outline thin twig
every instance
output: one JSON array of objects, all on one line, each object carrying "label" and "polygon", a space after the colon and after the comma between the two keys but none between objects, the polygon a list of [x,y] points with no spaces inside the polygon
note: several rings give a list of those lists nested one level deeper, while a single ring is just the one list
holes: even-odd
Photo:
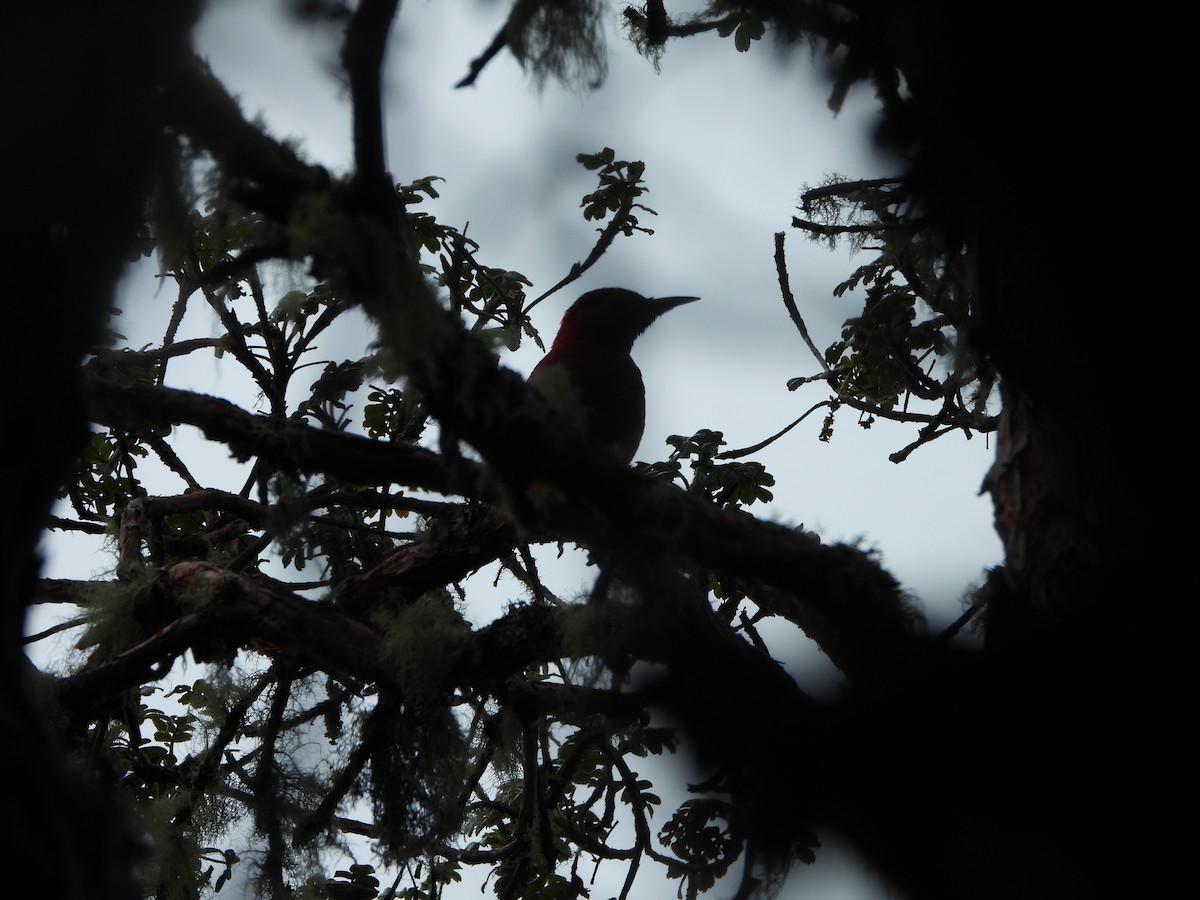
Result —
[{"label": "thin twig", "polygon": [[722,452],[716,455],[718,459],[735,459],[750,455],[759,451],[785,435],[815,411],[820,408],[832,406],[833,401],[825,400],[816,404],[795,420],[775,434],[754,445],[741,449]]},{"label": "thin twig", "polygon": [[144,440],[155,452],[166,466],[180,476],[191,489],[200,491],[201,485],[190,472],[187,467],[174,450],[164,439],[154,432],[147,432],[144,436]]},{"label": "thin twig", "polygon": [[972,603],[957,619],[937,636],[934,643],[944,644],[950,641],[977,615],[989,604],[987,598],[981,598]]},{"label": "thin twig", "polygon": [[453,86],[456,88],[463,88],[473,85],[476,80],[486,66],[507,44],[506,31],[506,26],[500,28],[489,45],[482,54],[471,62],[468,74]]},{"label": "thin twig", "polygon": [[631,213],[635,205],[635,197],[641,195],[632,193],[624,198],[609,224],[600,230],[600,237],[586,258],[581,262],[574,263],[565,277],[526,306],[524,310],[526,314],[543,300],[579,278],[598,261],[613,243],[618,233],[624,231],[626,219]]},{"label": "thin twig", "polygon": [[785,232],[777,232],[774,237],[775,248],[774,259],[783,302],[792,320],[810,351],[827,374],[831,374],[831,370],[827,362],[810,337],[807,327],[798,309],[794,296],[791,291],[784,250],[785,238]]},{"label": "thin twig", "polygon": [[26,645],[32,644],[40,641],[64,631],[87,624],[92,618],[88,616],[81,616],[63,622],[35,634],[26,636],[22,639],[22,643]]}]

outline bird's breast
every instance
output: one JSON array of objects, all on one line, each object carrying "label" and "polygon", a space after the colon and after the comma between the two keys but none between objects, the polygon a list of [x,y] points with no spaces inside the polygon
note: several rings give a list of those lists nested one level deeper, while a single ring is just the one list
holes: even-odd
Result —
[{"label": "bird's breast", "polygon": [[536,366],[529,378],[529,384],[546,398],[560,415],[575,425],[594,443],[609,450],[624,462],[631,461],[641,440],[645,417],[645,392],[640,370],[627,354],[618,358],[576,353],[569,359],[555,358],[553,351]]}]

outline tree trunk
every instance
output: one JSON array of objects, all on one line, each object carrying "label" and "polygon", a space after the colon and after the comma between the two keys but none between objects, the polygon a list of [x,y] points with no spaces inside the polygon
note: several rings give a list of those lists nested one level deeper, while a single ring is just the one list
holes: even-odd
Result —
[{"label": "tree trunk", "polygon": [[174,61],[183,58],[196,5],[139,0],[119,6],[77,3],[15,6],[5,27],[14,38],[3,57],[9,156],[6,176],[17,201],[5,203],[6,299],[11,330],[4,352],[0,471],[6,473],[10,493],[0,508],[0,770],[5,773],[1,867],[13,880],[36,885],[41,894],[67,900],[135,897],[133,839],[109,792],[70,767],[33,684],[21,641],[26,608],[40,567],[36,547],[55,496],[87,431],[77,385],[80,358],[101,340],[116,280],[120,276],[141,223],[148,181],[162,137],[155,107],[158,89]]}]

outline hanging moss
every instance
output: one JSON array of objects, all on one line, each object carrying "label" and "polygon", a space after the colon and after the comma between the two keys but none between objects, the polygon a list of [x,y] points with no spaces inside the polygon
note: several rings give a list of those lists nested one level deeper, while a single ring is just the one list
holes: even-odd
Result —
[{"label": "hanging moss", "polygon": [[509,16],[506,28],[506,39],[513,53],[525,68],[530,71],[539,87],[550,77],[570,85],[584,85],[595,90],[603,83],[607,73],[606,47],[602,19],[607,7],[596,0],[517,0]]}]

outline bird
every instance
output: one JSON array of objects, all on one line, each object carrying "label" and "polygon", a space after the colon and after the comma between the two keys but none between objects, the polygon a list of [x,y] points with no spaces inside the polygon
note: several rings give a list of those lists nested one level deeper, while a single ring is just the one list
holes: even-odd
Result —
[{"label": "bird", "polygon": [[530,373],[526,383],[541,394],[559,414],[576,425],[586,438],[627,466],[631,462],[640,443],[645,423],[645,390],[641,372],[630,356],[634,342],[662,313],[700,298],[689,295],[650,299],[630,290],[610,287],[589,291],[581,295],[567,310],[549,351]]}]

